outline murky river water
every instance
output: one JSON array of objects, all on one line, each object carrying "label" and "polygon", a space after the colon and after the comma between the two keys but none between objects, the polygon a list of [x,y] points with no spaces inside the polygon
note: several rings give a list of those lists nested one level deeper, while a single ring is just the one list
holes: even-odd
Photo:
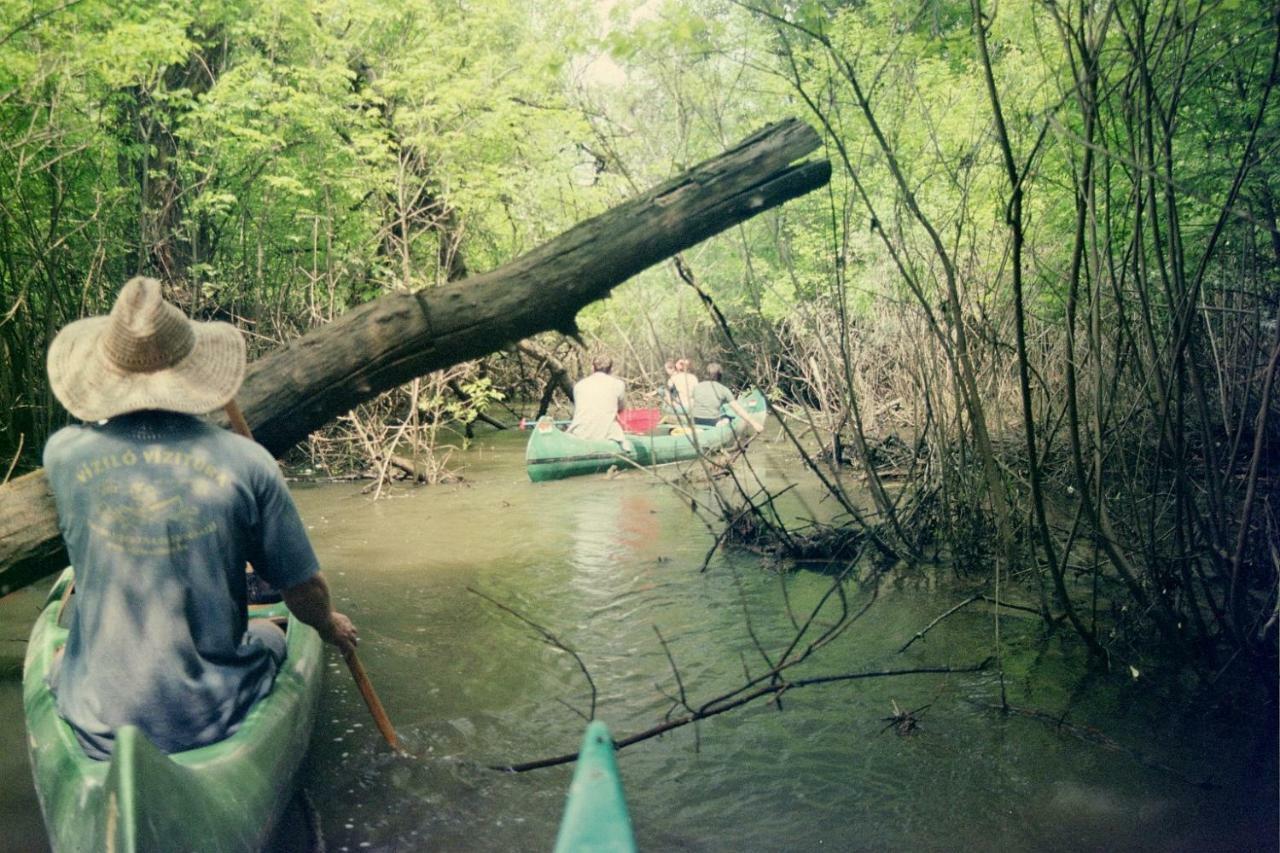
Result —
[{"label": "murky river water", "polygon": [[[572,767],[504,775],[485,768],[575,751],[592,694],[574,659],[471,590],[477,590],[524,614],[580,653],[598,690],[597,713],[619,738],[662,722],[679,690],[655,628],[662,633],[692,705],[731,689],[765,666],[751,636],[776,655],[795,631],[787,610],[801,618],[831,583],[822,573],[800,572],[780,579],[751,555],[718,553],[699,573],[712,538],[681,495],[639,474],[531,485],[523,472],[521,433],[490,436],[463,455],[465,483],[407,491],[376,503],[359,494],[360,485],[297,486],[295,493],[339,602],[361,628],[364,665],[414,759],[389,756],[338,659],[333,657],[302,782],[321,819],[328,850],[550,850]],[[794,690],[777,707],[757,703],[626,749],[618,760],[640,846],[648,850],[1275,850],[1277,798],[1274,755],[1258,756],[1258,727],[1179,705],[1139,677],[1085,675],[1078,652],[1055,639],[1042,640],[1037,621],[1006,616],[1000,628],[1009,647],[1009,703],[1066,717],[1075,734],[1059,732],[1036,718],[998,715],[999,680],[993,672],[876,678]],[[992,617],[976,608],[962,609],[900,655],[905,640],[967,596],[947,570],[920,570],[885,582],[867,613],[801,673],[815,675],[978,663],[992,651]],[[37,851],[46,845],[23,749],[18,668],[40,591],[33,588],[0,601],[0,800],[0,848]],[[884,729],[894,701],[905,710],[926,706],[917,733],[905,738]],[[792,464],[777,450],[757,443],[751,457],[780,477]],[[854,585],[849,600],[860,606],[871,593]]]}]

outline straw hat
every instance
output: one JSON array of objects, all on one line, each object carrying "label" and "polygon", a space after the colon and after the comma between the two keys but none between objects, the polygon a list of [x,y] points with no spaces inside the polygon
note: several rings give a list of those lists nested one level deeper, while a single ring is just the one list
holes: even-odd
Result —
[{"label": "straw hat", "polygon": [[137,276],[124,285],[109,315],[82,319],[65,326],[54,339],[48,353],[47,369],[53,393],[72,415],[86,421],[100,420],[133,411],[157,409],[200,415],[222,407],[233,398],[246,374],[246,348],[240,331],[226,322],[191,322],[181,310],[164,300],[158,280]]}]

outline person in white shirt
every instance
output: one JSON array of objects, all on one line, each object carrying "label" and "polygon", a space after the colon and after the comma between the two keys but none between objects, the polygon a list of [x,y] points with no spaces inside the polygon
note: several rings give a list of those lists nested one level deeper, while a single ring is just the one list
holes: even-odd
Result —
[{"label": "person in white shirt", "polygon": [[625,385],[623,381],[611,375],[612,359],[606,355],[598,355],[592,359],[593,373],[578,381],[573,387],[574,413],[568,432],[581,438],[592,440],[612,440],[626,447],[628,443],[616,416],[625,406]]}]

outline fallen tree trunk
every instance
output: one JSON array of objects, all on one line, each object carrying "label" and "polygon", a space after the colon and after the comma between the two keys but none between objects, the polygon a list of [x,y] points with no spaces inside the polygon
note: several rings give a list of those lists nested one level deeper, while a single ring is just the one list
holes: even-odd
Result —
[{"label": "fallen tree trunk", "polygon": [[[825,160],[791,163],[820,147],[820,138],[811,127],[794,119],[767,126],[727,151],[626,202],[576,226],[555,239],[493,271],[420,292],[390,294],[360,306],[251,364],[237,401],[258,441],[278,456],[329,421],[366,400],[423,374],[483,355],[542,331],[576,334],[576,312],[642,270],[744,220],[828,183],[831,165]],[[58,535],[53,501],[42,472],[37,471],[0,486],[0,596],[62,567],[66,558]]]}]

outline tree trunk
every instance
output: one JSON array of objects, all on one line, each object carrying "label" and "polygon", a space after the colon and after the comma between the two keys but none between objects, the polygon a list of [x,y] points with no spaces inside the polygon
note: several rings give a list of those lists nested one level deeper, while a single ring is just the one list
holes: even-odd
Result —
[{"label": "tree trunk", "polygon": [[536,360],[548,370],[548,376],[535,418],[540,418],[547,413],[555,391],[560,389],[571,401],[573,397],[573,385],[566,367],[549,351],[531,341],[525,340],[516,345],[518,350]]},{"label": "tree trunk", "polygon": [[[725,152],[616,207],[578,225],[544,245],[491,272],[416,293],[389,294],[354,309],[251,364],[237,400],[258,441],[278,455],[356,404],[429,372],[486,354],[548,329],[575,335],[577,311],[644,269],[748,218],[827,184],[831,164],[824,160],[791,163],[819,147],[819,134],[801,121],[788,120],[766,127]],[[8,593],[58,568],[66,560],[57,536],[54,503],[41,470],[0,486],[0,594]]]}]

